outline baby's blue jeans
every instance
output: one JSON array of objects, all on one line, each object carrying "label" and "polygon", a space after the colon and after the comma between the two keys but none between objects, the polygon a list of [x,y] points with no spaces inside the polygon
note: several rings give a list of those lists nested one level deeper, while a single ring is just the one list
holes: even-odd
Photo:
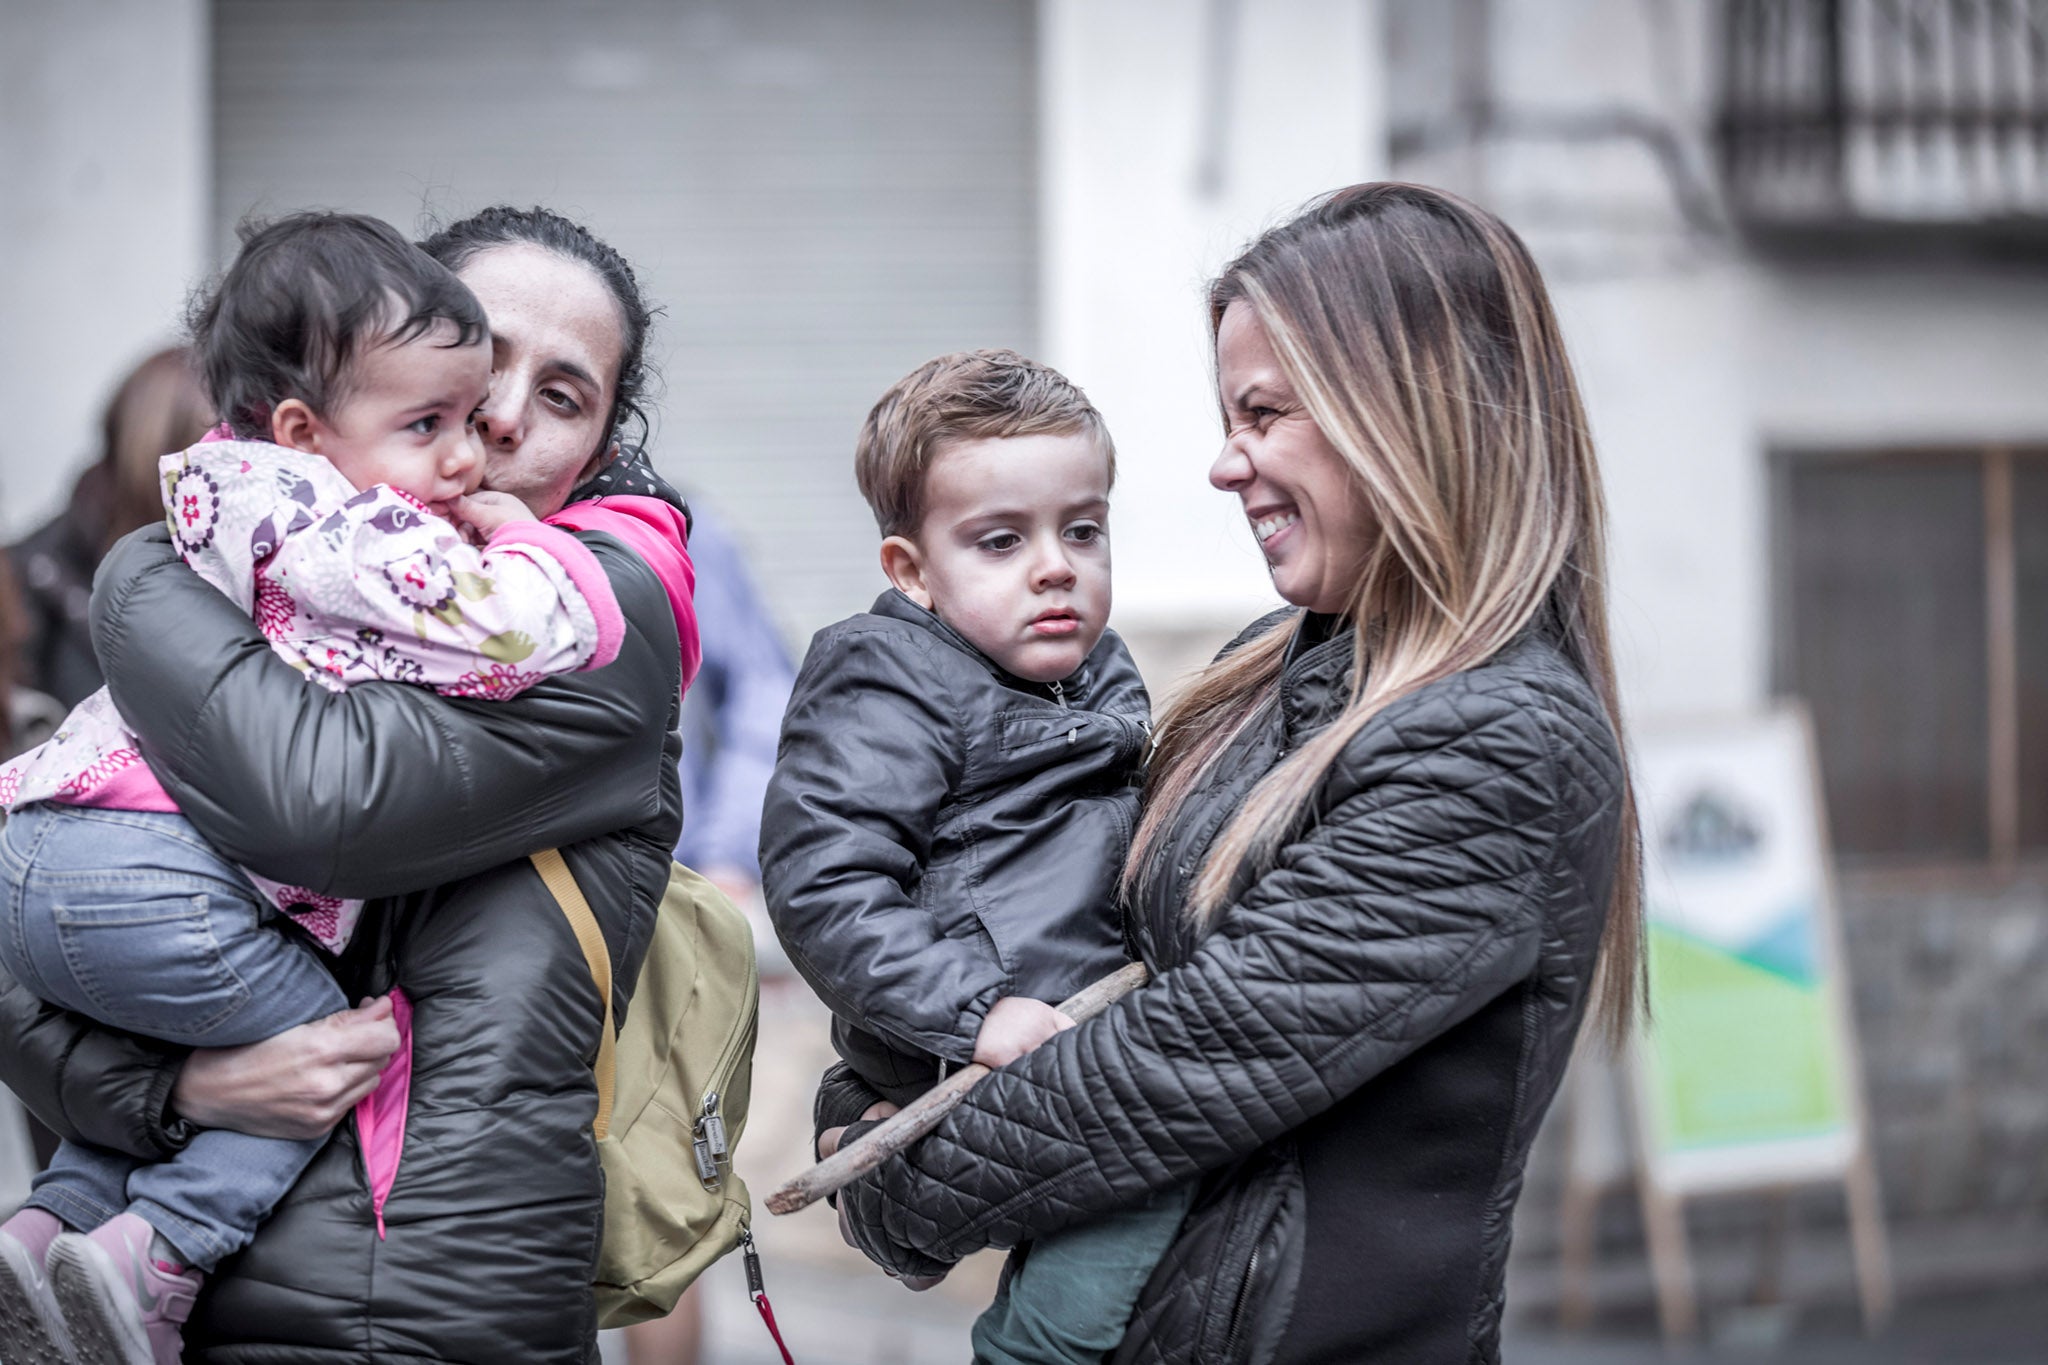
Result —
[{"label": "baby's blue jeans", "polygon": [[[179,815],[38,804],[14,812],[0,829],[0,962],[37,996],[120,1029],[190,1047],[220,1047],[252,1043],[345,1008],[346,998],[313,949],[293,940],[272,922],[278,912]],[[28,1204],[46,1209],[74,1227],[90,1230],[125,1210],[140,1215],[191,1263],[205,1271],[246,1244],[325,1141],[289,1141],[208,1128],[168,1161],[148,1163],[111,1151],[67,1140],[35,1183]]]},{"label": "baby's blue jeans", "polygon": [[976,1365],[1096,1365],[1120,1344],[1143,1287],[1173,1241],[1191,1201],[1191,1186],[1153,1195],[1148,1201],[1036,1239],[991,1306],[974,1324],[972,1340]]}]

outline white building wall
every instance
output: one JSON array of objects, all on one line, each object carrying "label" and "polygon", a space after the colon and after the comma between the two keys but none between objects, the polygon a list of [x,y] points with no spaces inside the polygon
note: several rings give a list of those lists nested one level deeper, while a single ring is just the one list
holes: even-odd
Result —
[{"label": "white building wall", "polygon": [[[1141,639],[1141,659],[1157,687],[1167,653],[1175,665],[1278,601],[1235,501],[1210,488],[1205,475],[1220,446],[1203,296],[1205,282],[1250,238],[1317,193],[1385,174],[1377,5],[1371,0],[1247,0],[1237,5],[1195,5],[1183,0],[1040,0],[1043,357],[1081,384],[1104,414],[1119,449],[1119,477],[1113,512],[1118,626]],[[1144,655],[1143,641],[1186,636],[1186,650]],[[1236,23],[1219,33],[1215,16],[1235,9]]]},{"label": "white building wall", "polygon": [[0,321],[0,403],[8,428],[0,444],[0,537],[13,538],[59,509],[79,468],[96,456],[96,426],[103,403],[129,366],[175,337],[184,297],[203,269],[210,195],[208,29],[206,0],[0,0]]},{"label": "white building wall", "polygon": [[2048,277],[2039,270],[1959,263],[1873,268],[1839,265],[1757,272],[1754,283],[1749,363],[1760,437],[1773,448],[1846,448],[1921,444],[2048,443]]},{"label": "white building wall", "polygon": [[[1523,235],[1544,271],[1577,373],[1601,461],[1610,511],[1611,622],[1625,704],[1637,719],[1744,710],[1764,700],[1768,683],[1768,529],[1764,462],[1753,410],[1751,274],[1730,241],[1703,232],[1683,211],[1682,181],[1711,194],[1711,171],[1704,139],[1710,99],[1706,0],[1647,6],[1630,0],[1493,0],[1486,4],[1396,0],[1392,120],[1407,149],[1397,173],[1467,193]],[[1670,129],[1686,155],[1676,171],[1637,130],[1649,125]],[[1461,96],[1485,98],[1493,120],[1479,135],[1459,113]]]},{"label": "white building wall", "polygon": [[1612,521],[1613,623],[1627,705],[1638,719],[1748,709],[1771,692],[1772,600],[1768,463],[1773,451],[2048,441],[2048,279],[2037,269],[1946,259],[1909,264],[1893,259],[1791,261],[1755,258],[1736,237],[1686,228],[1669,173],[1640,140],[1620,135],[1559,137],[1545,120],[1562,114],[1583,129],[1620,114],[1671,128],[1710,194],[1714,6],[1702,0],[1648,6],[1629,0],[1492,0],[1489,75],[1503,130],[1479,154],[1447,155],[1412,168],[1421,179],[1476,174],[1468,188],[1528,237],[1550,279],[1604,464]]},{"label": "white building wall", "polygon": [[1763,460],[1755,435],[1744,365],[1749,323],[1742,271],[1723,265],[1688,272],[1557,282],[1552,289],[1586,402],[1604,474],[1610,514],[1611,625],[1626,707],[1637,719],[1733,712],[1753,708],[1766,696],[1768,661],[1768,531]]}]

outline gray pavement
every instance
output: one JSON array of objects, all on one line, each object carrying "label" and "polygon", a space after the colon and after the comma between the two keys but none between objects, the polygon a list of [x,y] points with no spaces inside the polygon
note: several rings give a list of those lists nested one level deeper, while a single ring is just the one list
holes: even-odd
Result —
[{"label": "gray pavement", "polygon": [[[1881,1336],[1866,1340],[1848,1309],[1726,1310],[1708,1316],[1707,1341],[1666,1350],[1648,1319],[1612,1322],[1584,1336],[1565,1337],[1531,1327],[1512,1332],[1503,1350],[1505,1365],[1756,1365],[1761,1361],[1801,1365],[2048,1365],[2048,1291],[2017,1289],[1997,1293],[1906,1304]],[[981,1300],[979,1283],[973,1292],[913,1294],[860,1266],[768,1258],[769,1293],[798,1365],[965,1365],[968,1331]],[[779,1358],[747,1297],[738,1265],[728,1260],[707,1276],[707,1365],[779,1365]]]},{"label": "gray pavement", "polygon": [[[1757,1309],[1707,1308],[1704,1343],[1666,1350],[1646,1309],[1604,1311],[1592,1333],[1566,1338],[1530,1320],[1513,1321],[1504,1353],[1506,1365],[1746,1365],[1756,1362],[1796,1362],[1800,1365],[2048,1365],[2048,1283],[2037,1287],[1962,1297],[1909,1299],[1882,1336],[1867,1341],[1848,1307]],[[963,1365],[971,1322],[992,1295],[999,1257],[974,1257],[936,1290],[913,1296],[839,1243],[832,1214],[821,1206],[784,1220],[759,1213],[756,1223],[770,1298],[798,1365]],[[823,1010],[799,983],[770,982],[764,991],[762,1039],[774,1041],[758,1053],[752,1116],[740,1152],[741,1169],[753,1189],[757,1211],[769,1189],[808,1164],[808,1104],[816,1077],[830,1059]],[[739,1259],[730,1256],[703,1280],[707,1331],[705,1365],[780,1365],[780,1359],[747,1295]]]},{"label": "gray pavement", "polygon": [[1767,1361],[1796,1362],[1800,1365],[2048,1365],[2048,1285],[1905,1303],[1879,1336],[1867,1339],[1849,1308],[1728,1309],[1708,1316],[1704,1342],[1666,1351],[1648,1321],[1621,1324],[1577,1338],[1528,1330],[1513,1335],[1504,1351],[1505,1365],[1739,1365]]}]

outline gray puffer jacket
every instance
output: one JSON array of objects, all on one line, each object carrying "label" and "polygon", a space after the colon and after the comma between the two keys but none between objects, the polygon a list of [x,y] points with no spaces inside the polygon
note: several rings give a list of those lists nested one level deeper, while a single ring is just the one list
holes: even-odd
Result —
[{"label": "gray puffer jacket", "polygon": [[761,861],[766,906],[791,960],[834,1012],[834,1045],[877,1091],[904,1104],[938,1080],[939,1062],[966,1063],[989,1005],[1013,993],[1055,1003],[1126,962],[1116,885],[1130,840],[1149,722],[1147,695],[1129,653],[1107,630],[1077,672],[1055,684],[1032,683],[1008,674],[940,619],[892,588],[867,612],[821,630],[812,642],[791,696],[763,815]]},{"label": "gray puffer jacket", "polygon": [[1615,866],[1624,773],[1616,742],[1595,694],[1552,634],[1533,629],[1486,664],[1420,690],[1377,715],[1349,746],[1312,799],[1309,816],[1269,870],[1246,884],[1206,931],[1189,924],[1183,896],[1204,851],[1259,778],[1338,713],[1348,693],[1353,634],[1290,612],[1254,627],[1296,630],[1274,704],[1241,734],[1169,834],[1159,877],[1131,914],[1154,983],[983,1081],[932,1137],[839,1195],[865,1251],[895,1270],[928,1273],[984,1245],[1013,1245],[1159,1191],[1196,1181],[1196,1204],[1145,1290],[1117,1361],[1376,1363],[1496,1362],[1504,1261],[1527,1149],[1562,1075],[1588,994]]},{"label": "gray puffer jacket", "polygon": [[[115,698],[182,810],[227,857],[282,880],[373,900],[336,972],[352,998],[403,986],[413,1006],[413,1076],[403,1158],[378,1236],[352,1122],[343,1123],[248,1249],[209,1278],[186,1334],[189,1365],[336,1365],[595,1361],[592,1277],[602,1218],[602,1182],[591,1132],[600,1003],[571,930],[524,854],[559,846],[598,917],[615,965],[620,1011],[637,976],[679,828],[679,621],[663,584],[640,556],[609,534],[580,533],[610,580],[628,628],[617,659],[605,668],[548,680],[512,701],[458,701],[405,685],[364,684],[339,695],[307,686],[232,603],[182,566],[160,528],[123,540],[101,571],[94,628]],[[185,1050],[109,1031],[0,980],[0,1077],[58,1132],[156,1160],[178,1151],[193,1131],[167,1104]]]}]

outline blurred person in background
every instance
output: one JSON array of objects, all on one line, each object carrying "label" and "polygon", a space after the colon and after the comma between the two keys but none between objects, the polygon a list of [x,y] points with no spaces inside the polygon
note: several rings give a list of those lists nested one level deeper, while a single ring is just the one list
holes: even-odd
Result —
[{"label": "blurred person in background", "polygon": [[[707,877],[746,913],[754,927],[764,977],[785,969],[778,944],[760,909],[758,852],[764,792],[774,764],[781,718],[795,674],[778,630],[763,605],[740,546],[720,517],[692,498],[691,557],[697,572],[695,605],[702,649],[701,669],[683,701],[681,768],[685,821],[675,858]],[[702,1290],[692,1285],[668,1317],[623,1329],[629,1365],[696,1365],[701,1358],[703,1329]]]},{"label": "blurred person in background", "polygon": [[20,645],[18,684],[48,695],[67,710],[98,689],[103,680],[92,646],[87,619],[93,573],[111,545],[129,532],[164,519],[158,473],[159,457],[194,445],[212,424],[211,410],[187,349],[175,346],[148,357],[123,379],[103,411],[99,459],[81,474],[63,511],[8,549],[26,612],[26,634]]},{"label": "blurred person in background", "polygon": [[24,683],[23,649],[30,636],[29,610],[12,557],[0,552],[0,762],[46,740],[67,711],[54,697]]},{"label": "blurred person in background", "polygon": [[[1192,1181],[1197,1199],[1139,1301],[1119,1361],[1496,1363],[1506,1250],[1529,1144],[1556,1091],[1596,978],[1609,1037],[1627,1032],[1641,974],[1637,838],[1607,633],[1603,493],[1574,380],[1544,286],[1521,240],[1490,214],[1446,193],[1397,183],[1339,190],[1254,242],[1212,286],[1209,302],[1224,443],[1208,478],[1240,501],[1286,608],[1253,624],[1165,710],[1126,876],[1129,932],[1154,981],[980,1082],[931,1136],[839,1192],[849,1238],[893,1273],[930,1277],[980,1246],[1019,1244]],[[854,1135],[831,1125],[886,1108],[844,1079],[820,1098],[821,1147]]]},{"label": "blurred person in background", "polygon": [[[794,680],[794,668],[777,627],[764,606],[741,549],[723,519],[693,499],[692,559],[698,570],[696,605],[703,650],[702,670],[684,702],[682,764],[686,821],[676,857],[720,886],[735,903],[750,908],[758,901],[760,875],[758,852],[764,792],[774,764],[782,714]],[[770,933],[763,948],[775,944]]]},{"label": "blurred person in background", "polygon": [[[635,981],[681,824],[679,707],[697,652],[687,586],[658,578],[613,509],[644,501],[683,506],[628,441],[646,383],[645,342],[652,313],[627,262],[584,228],[548,211],[495,208],[448,227],[421,244],[482,302],[493,332],[490,393],[474,419],[486,451],[485,483],[582,536],[610,580],[626,623],[619,655],[607,668],[547,681],[512,701],[465,701],[406,686],[367,684],[339,694],[308,686],[240,609],[181,563],[163,531],[143,531],[115,547],[94,597],[93,622],[117,703],[184,813],[227,856],[324,893],[374,897],[335,972],[358,1007],[243,1048],[191,1051],[101,1028],[0,981],[0,1077],[67,1137],[161,1161],[206,1126],[289,1139],[335,1134],[254,1241],[207,1284],[186,1331],[188,1362],[596,1360],[592,1273],[602,1228],[602,1182],[591,1128],[597,1102],[592,1066],[602,1014],[582,952],[526,854],[559,846],[603,929],[623,996]],[[402,1163],[384,1209],[373,1208],[354,1125],[335,1126],[373,1086],[400,1043],[386,991],[399,985],[412,1001],[411,1090]]]}]

